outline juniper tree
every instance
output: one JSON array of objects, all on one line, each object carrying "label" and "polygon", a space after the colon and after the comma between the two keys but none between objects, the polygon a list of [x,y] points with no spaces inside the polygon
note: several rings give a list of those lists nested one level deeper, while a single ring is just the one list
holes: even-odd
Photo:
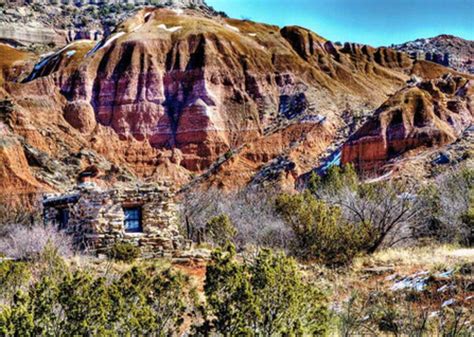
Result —
[{"label": "juniper tree", "polygon": [[205,309],[205,322],[197,328],[197,333],[206,335],[213,334],[228,336],[240,335],[259,336],[305,335],[322,335],[326,331],[328,318],[325,297],[317,288],[304,280],[294,260],[280,253],[276,254],[269,250],[262,250],[254,261],[244,263],[236,261],[235,250],[231,244],[223,249],[219,249],[214,252],[206,273],[205,291],[207,302]]}]

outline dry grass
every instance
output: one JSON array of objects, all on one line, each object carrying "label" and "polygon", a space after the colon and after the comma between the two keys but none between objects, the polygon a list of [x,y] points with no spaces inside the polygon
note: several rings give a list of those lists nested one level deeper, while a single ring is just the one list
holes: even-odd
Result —
[{"label": "dry grass", "polygon": [[400,270],[418,268],[431,269],[441,265],[453,267],[457,265],[469,263],[474,263],[474,248],[462,248],[450,245],[443,245],[441,246],[431,246],[408,248],[389,249],[378,252],[371,256],[359,258],[355,261],[354,268],[358,270],[368,267],[385,266],[390,266]]},{"label": "dry grass", "polygon": [[[420,272],[427,272],[431,274],[436,274],[443,271],[453,270],[457,271],[466,266],[474,265],[474,249],[462,248],[454,246],[445,245],[441,246],[432,246],[394,249],[382,250],[370,256],[363,256],[356,259],[350,268],[336,270],[316,265],[305,267],[307,276],[330,295],[331,301],[338,302],[344,301],[354,293],[367,294],[373,292],[389,292],[396,276],[397,279]],[[473,275],[462,275],[456,271],[457,278],[468,280]]]}]

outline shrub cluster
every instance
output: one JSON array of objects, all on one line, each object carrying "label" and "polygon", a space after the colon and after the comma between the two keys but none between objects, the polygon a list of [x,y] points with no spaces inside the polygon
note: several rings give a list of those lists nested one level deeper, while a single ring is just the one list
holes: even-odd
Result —
[{"label": "shrub cluster", "polygon": [[[44,276],[24,290],[17,291],[10,303],[0,308],[0,335],[5,336],[135,336],[141,335],[168,336],[179,330],[186,309],[192,308],[190,293],[185,291],[186,279],[180,275],[167,270],[161,272],[152,267],[147,269],[138,267],[134,267],[112,281],[94,275],[86,271],[64,272],[63,276],[59,278]],[[7,275],[17,273],[14,269],[15,264],[8,265],[0,264],[1,278],[5,275],[4,269],[10,269]]]},{"label": "shrub cluster", "polygon": [[233,241],[237,233],[237,231],[231,221],[228,215],[222,214],[211,218],[207,223],[205,229],[206,238],[212,243],[218,246],[222,246],[229,241]]},{"label": "shrub cluster", "polygon": [[380,335],[407,336],[472,336],[472,315],[470,311],[468,302],[456,301],[449,305],[443,305],[445,299],[449,299],[449,295],[453,296],[455,291],[451,294],[442,294],[438,292],[432,295],[428,292],[420,293],[410,291],[394,292],[377,291],[376,293],[352,293],[335,311],[335,321],[337,330],[340,336],[376,336]]},{"label": "shrub cluster", "polygon": [[55,249],[59,255],[65,257],[73,255],[73,249],[71,237],[57,230],[53,227],[39,224],[35,224],[30,227],[19,224],[14,226],[10,226],[9,231],[2,237],[0,237],[0,253],[1,253],[8,257],[20,260],[38,259],[47,246],[48,247]]},{"label": "shrub cluster", "polygon": [[[292,234],[290,229],[275,211],[274,205],[278,192],[272,189],[250,189],[236,193],[224,194],[219,190],[199,191],[187,193],[181,207],[181,215],[183,234],[194,241],[200,241],[202,237],[201,233],[208,232],[210,221],[223,221],[223,216],[227,217],[231,225],[225,227],[231,230],[226,235],[236,246],[239,250],[244,249],[248,246],[269,247],[287,250]],[[226,240],[217,240],[221,242],[213,242],[211,237],[205,238],[215,244],[222,244]],[[236,230],[233,234],[231,227]]]},{"label": "shrub cluster", "polygon": [[431,238],[442,243],[454,243],[472,247],[474,244],[474,169],[468,168],[456,171],[450,171],[437,177],[435,182],[425,187],[420,191],[419,195],[422,207],[419,213],[418,221],[415,233],[418,238]]},{"label": "shrub cluster", "polygon": [[342,217],[340,208],[336,206],[329,206],[323,201],[317,199],[307,191],[305,193],[294,195],[281,195],[276,202],[276,209],[291,227],[295,236],[293,243],[292,250],[293,254],[306,260],[314,260],[318,262],[332,267],[346,265],[351,262],[356,255],[366,250],[372,239],[371,227],[364,224],[355,225],[351,223],[347,223]]},{"label": "shrub cluster", "polygon": [[238,263],[235,258],[235,249],[231,244],[222,249],[217,249],[212,256],[212,260],[207,268],[205,285],[206,305],[202,308],[204,320],[203,324],[196,327],[196,334],[201,335],[246,336],[317,336],[326,334],[328,326],[328,314],[325,296],[313,285],[305,281],[294,260],[282,254],[275,254],[268,250],[261,250],[255,260],[247,263]]},{"label": "shrub cluster", "polygon": [[215,251],[207,268],[204,290],[205,301],[200,301],[187,278],[170,270],[161,270],[156,265],[142,264],[131,268],[123,273],[105,276],[101,273],[70,267],[57,255],[47,257],[50,267],[38,273],[37,268],[38,263],[9,261],[0,262],[0,336],[169,336],[178,334],[186,320],[193,322],[192,333],[197,336],[207,335],[258,335],[262,336],[293,335],[322,335],[327,331],[329,318],[326,297],[312,284],[305,280],[294,260],[281,253],[275,254],[268,250],[262,250],[254,260],[244,262],[236,260],[235,249],[231,244]]},{"label": "shrub cluster", "polygon": [[114,259],[120,261],[128,262],[132,262],[140,256],[141,252],[140,248],[130,243],[124,242],[118,242],[113,245],[108,252],[109,258]]}]

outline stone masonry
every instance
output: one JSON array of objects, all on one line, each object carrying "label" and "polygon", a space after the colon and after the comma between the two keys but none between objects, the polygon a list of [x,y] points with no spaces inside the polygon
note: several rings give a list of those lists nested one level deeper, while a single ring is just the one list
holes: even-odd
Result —
[{"label": "stone masonry", "polygon": [[[85,250],[97,253],[105,253],[115,242],[127,242],[140,247],[143,255],[149,257],[169,255],[176,251],[180,251],[190,248],[190,242],[186,241],[179,233],[176,206],[174,202],[174,192],[167,183],[151,184],[125,185],[107,189],[99,188],[94,183],[88,182],[80,185],[73,191],[64,195],[47,197],[43,200],[45,222],[59,227],[73,236],[75,244]],[[125,214],[123,210],[130,207],[141,208],[141,232],[127,232],[125,228]]]}]

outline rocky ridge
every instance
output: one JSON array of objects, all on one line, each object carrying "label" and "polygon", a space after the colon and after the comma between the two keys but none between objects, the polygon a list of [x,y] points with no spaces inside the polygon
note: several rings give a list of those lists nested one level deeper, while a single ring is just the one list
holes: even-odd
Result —
[{"label": "rocky ridge", "polygon": [[474,97],[474,81],[458,76],[446,75],[439,79],[414,83],[396,93],[377,110],[374,116],[355,133],[349,139],[342,148],[342,164],[353,163],[358,169],[367,171],[376,170],[383,166],[388,160],[412,150],[420,150],[450,144],[457,140],[467,128],[471,126],[474,109],[472,98]]},{"label": "rocky ridge", "polygon": [[[6,43],[13,46],[42,52],[57,49],[75,40],[86,39],[97,41],[110,34],[120,22],[124,20],[138,10],[151,4],[147,1],[130,1],[126,2],[110,1],[70,1],[64,0],[60,2],[47,0],[23,1],[4,2],[0,9],[0,42]],[[182,10],[184,8],[193,8],[199,10],[208,15],[218,14],[212,8],[207,6],[202,0],[175,0],[171,1],[155,0],[153,6],[174,8]],[[21,24],[21,29],[17,28]]]},{"label": "rocky ridge", "polygon": [[458,71],[474,74],[474,41],[464,39],[450,35],[439,35],[439,36],[432,38],[419,39],[401,44],[390,46],[394,49],[408,53],[411,57],[417,60],[424,60],[434,62],[454,69]]}]

